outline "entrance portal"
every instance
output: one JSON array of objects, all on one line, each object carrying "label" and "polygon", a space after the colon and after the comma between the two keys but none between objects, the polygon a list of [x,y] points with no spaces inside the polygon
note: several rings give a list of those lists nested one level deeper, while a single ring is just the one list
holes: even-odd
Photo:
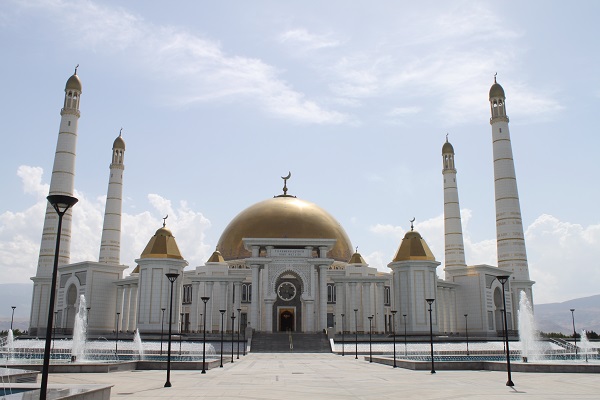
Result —
[{"label": "entrance portal", "polygon": [[295,327],[294,320],[294,309],[286,308],[279,310],[279,331],[285,332],[290,331],[294,331],[294,325]]}]

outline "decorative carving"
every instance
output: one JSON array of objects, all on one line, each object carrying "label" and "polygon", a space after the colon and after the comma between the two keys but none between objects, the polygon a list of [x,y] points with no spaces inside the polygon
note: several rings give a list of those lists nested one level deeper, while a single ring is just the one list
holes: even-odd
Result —
[{"label": "decorative carving", "polygon": [[312,266],[304,264],[269,264],[268,281],[268,293],[275,293],[275,285],[278,278],[284,273],[289,272],[296,274],[301,279],[303,291],[309,296],[312,296],[311,275],[311,270]]}]

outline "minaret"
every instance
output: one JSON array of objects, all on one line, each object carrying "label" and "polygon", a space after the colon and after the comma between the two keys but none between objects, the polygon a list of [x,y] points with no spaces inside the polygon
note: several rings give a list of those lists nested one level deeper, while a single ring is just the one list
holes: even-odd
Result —
[{"label": "minaret", "polygon": [[534,283],[529,280],[529,274],[519,198],[508,124],[509,120],[506,113],[505,100],[505,93],[494,77],[494,83],[489,92],[489,98],[491,109],[491,116],[490,123],[492,127],[494,169],[497,239],[497,247],[498,267],[511,272],[511,285],[514,281],[515,286],[521,286],[519,282],[529,289],[529,294],[531,300],[531,285]]},{"label": "minaret", "polygon": [[[79,106],[82,87],[76,68],[74,74],[66,81],[64,105],[61,111],[61,120],[52,173],[49,194],[54,195],[66,195],[73,196],[74,192],[75,163],[78,120],[80,116]],[[34,283],[34,287],[30,320],[30,335],[42,334],[47,323],[49,292],[54,261],[58,216],[52,206],[48,202],[44,222],[36,276],[32,279]],[[72,214],[72,208],[63,216],[59,258],[57,264],[62,265],[70,263],[70,249]]]},{"label": "minaret", "polygon": [[454,156],[455,156],[453,147],[446,136],[446,141],[442,147],[443,167],[442,171],[444,187],[444,221],[445,243],[445,268],[462,267],[466,267],[460,210],[458,192],[456,178],[457,170],[456,172]]},{"label": "minaret", "polygon": [[99,262],[114,265],[120,265],[120,246],[123,180],[124,162],[125,143],[120,132],[119,136],[115,140],[113,144],[112,155],[112,161],[110,165],[110,175],[105,210],[104,220],[99,257]]}]

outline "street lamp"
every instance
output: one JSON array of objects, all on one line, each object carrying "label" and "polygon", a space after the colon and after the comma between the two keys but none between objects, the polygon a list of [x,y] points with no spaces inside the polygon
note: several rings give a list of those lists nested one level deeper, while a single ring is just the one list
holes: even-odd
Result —
[{"label": "street lamp", "polygon": [[60,239],[62,227],[62,219],[65,213],[73,206],[77,203],[78,199],[74,197],[65,195],[50,195],[46,198],[58,214],[58,222],[56,238],[56,243],[50,292],[48,318],[45,342],[44,358],[42,372],[42,377],[39,400],[46,400],[46,395],[48,379],[50,355],[54,314],[55,298],[58,265],[60,244]]},{"label": "street lamp", "polygon": [[344,320],[345,314],[343,313],[341,314],[342,320],[342,356],[346,355],[345,354],[344,334]]},{"label": "street lamp", "polygon": [[234,363],[234,329],[235,323],[234,323],[236,316],[235,318],[235,314],[232,310],[231,321],[232,319],[231,342],[231,363]]},{"label": "street lamp", "polygon": [[358,359],[358,328],[357,315],[358,309],[354,309],[355,317],[355,359]]},{"label": "street lamp", "polygon": [[395,330],[395,314],[398,312],[395,310],[391,310],[392,316],[392,326],[393,346],[393,362],[394,360],[393,367],[396,368],[397,368],[396,357],[396,349]]},{"label": "street lamp", "polygon": [[373,316],[370,316],[368,317],[369,321],[369,362],[372,363],[372,322]]},{"label": "street lamp", "polygon": [[210,298],[208,297],[201,297],[201,299],[204,303],[204,313],[203,328],[204,326],[203,333],[203,365],[201,373],[204,374],[206,373],[205,351],[206,339],[206,304]]},{"label": "street lamp", "polygon": [[403,314],[404,324],[404,333],[405,355],[405,359],[407,356],[407,329],[406,320],[407,314]]},{"label": "street lamp", "polygon": [[430,338],[431,358],[431,372],[432,374],[436,373],[435,369],[434,368],[434,353],[433,344],[432,323],[432,303],[436,300],[432,298],[428,299],[426,299],[427,304],[428,302],[429,308],[430,330]]},{"label": "street lamp", "polygon": [[469,344],[468,339],[469,341],[468,334],[468,324],[467,320],[468,314],[464,314],[465,320],[465,324],[466,342],[467,352],[467,356],[469,356]]},{"label": "street lamp", "polygon": [[115,348],[115,356],[117,360],[118,358],[118,346],[119,328],[120,312],[117,312],[116,315],[116,329]]},{"label": "street lamp", "polygon": [[237,340],[237,352],[236,359],[239,359],[240,341],[240,337],[241,319],[241,308],[239,308],[237,309],[238,315],[238,321]]},{"label": "street lamp", "polygon": [[164,313],[166,309],[167,308],[161,308],[162,312],[161,323],[161,348],[160,353],[162,356],[163,352],[163,344],[164,326]]},{"label": "street lamp", "polygon": [[14,312],[15,312],[16,306],[11,306],[12,310],[11,322],[10,329],[12,332],[13,328]]},{"label": "street lamp", "polygon": [[170,304],[169,323],[168,344],[167,367],[167,378],[164,387],[171,387],[170,376],[170,368],[171,350],[172,328],[172,322],[173,300],[173,285],[175,281],[179,275],[178,273],[167,273],[166,276],[171,284],[170,291]]},{"label": "street lamp", "polygon": [[506,347],[507,369],[508,379],[505,386],[515,386],[511,378],[510,357],[510,353],[508,337],[507,320],[506,308],[505,293],[504,287],[510,276],[497,276],[498,281],[502,284],[503,311],[504,319],[505,341]]},{"label": "street lamp", "polygon": [[53,334],[53,338],[52,349],[54,349],[54,345],[56,334],[56,322],[58,311],[54,311],[54,326],[53,330],[54,330]]},{"label": "street lamp", "polygon": [[575,357],[576,359],[578,355],[577,342],[577,336],[575,326],[574,317],[574,313],[575,309],[570,309],[572,316],[573,332],[575,351]]},{"label": "street lamp", "polygon": [[224,367],[223,366],[223,351],[224,331],[224,313],[227,311],[225,310],[219,310],[219,311],[221,314],[221,338],[220,364],[220,368]]},{"label": "street lamp", "polygon": [[180,313],[180,323],[179,342],[179,354],[181,357],[182,347],[182,339],[183,325],[183,321],[184,313]]}]

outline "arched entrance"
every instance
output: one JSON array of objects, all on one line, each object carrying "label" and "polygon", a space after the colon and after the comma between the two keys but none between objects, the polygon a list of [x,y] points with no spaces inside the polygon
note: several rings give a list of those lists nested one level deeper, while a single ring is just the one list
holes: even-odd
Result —
[{"label": "arched entrance", "polygon": [[294,332],[295,320],[295,309],[284,308],[279,310],[279,331],[284,332],[290,331]]}]

